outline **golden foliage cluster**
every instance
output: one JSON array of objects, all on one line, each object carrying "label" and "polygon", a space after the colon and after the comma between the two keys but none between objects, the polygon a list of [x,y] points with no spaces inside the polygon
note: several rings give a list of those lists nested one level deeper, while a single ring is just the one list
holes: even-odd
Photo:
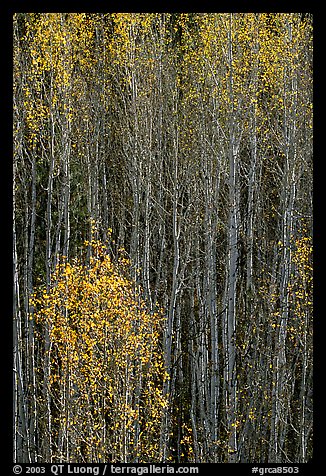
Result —
[{"label": "golden foliage cluster", "polygon": [[[161,330],[162,318],[159,312],[149,313],[141,297],[127,276],[128,260],[122,256],[117,265],[112,262],[103,243],[93,240],[90,244],[93,253],[88,265],[75,258],[71,263],[64,259],[58,264],[52,276],[51,286],[34,294],[31,300],[34,311],[31,316],[35,321],[40,339],[48,342],[46,351],[50,364],[48,379],[44,374],[43,384],[52,397],[52,420],[57,436],[54,440],[58,458],[64,457],[64,449],[70,445],[69,456],[76,461],[100,461],[108,458],[114,461],[149,461],[158,459],[160,429],[162,412],[166,405],[162,391],[163,381],[167,378],[159,342]],[[60,435],[64,435],[65,443],[59,444]]]}]

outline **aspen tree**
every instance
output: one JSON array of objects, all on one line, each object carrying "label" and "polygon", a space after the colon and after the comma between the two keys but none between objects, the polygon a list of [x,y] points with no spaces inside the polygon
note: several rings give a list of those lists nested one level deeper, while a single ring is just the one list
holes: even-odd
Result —
[{"label": "aspen tree", "polygon": [[[180,13],[23,13],[14,15],[14,155],[13,159],[14,251],[14,452],[17,462],[58,461],[114,461],[219,462],[307,462],[312,452],[312,17],[293,13]],[[125,266],[117,265],[122,252]]]}]

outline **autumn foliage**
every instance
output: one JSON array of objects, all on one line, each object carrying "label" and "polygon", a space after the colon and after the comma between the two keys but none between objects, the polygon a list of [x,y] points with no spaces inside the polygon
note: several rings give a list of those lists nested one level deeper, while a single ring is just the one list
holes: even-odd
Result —
[{"label": "autumn foliage", "polygon": [[[92,240],[91,245],[93,253],[88,264],[76,259],[71,263],[63,259],[57,266],[51,278],[49,289],[35,295],[30,303],[35,307],[32,315],[37,325],[37,333],[41,340],[46,334],[48,343],[46,351],[49,362],[49,372],[44,372],[40,384],[40,408],[47,415],[43,432],[50,432],[49,437],[53,461],[98,462],[107,460],[116,461],[134,461],[145,462],[159,459],[159,440],[162,411],[166,404],[162,394],[163,381],[168,377],[164,370],[160,338],[162,330],[162,316],[158,313],[149,313],[131,281],[127,277],[128,261],[122,257],[117,265],[113,264],[102,243]],[[44,395],[51,394],[48,408]]]},{"label": "autumn foliage", "polygon": [[194,463],[218,462],[305,463],[313,456],[313,330],[313,216],[313,25],[310,13],[44,13],[16,13],[13,17],[13,92],[14,390],[14,458],[16,462],[100,461]]}]

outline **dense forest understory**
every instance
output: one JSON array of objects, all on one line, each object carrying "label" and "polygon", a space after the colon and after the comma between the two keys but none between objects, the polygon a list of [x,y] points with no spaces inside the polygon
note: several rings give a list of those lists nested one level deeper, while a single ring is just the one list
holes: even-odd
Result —
[{"label": "dense forest understory", "polygon": [[13,107],[14,121],[13,194],[14,216],[14,456],[16,462],[308,462],[312,457],[312,171],[312,20],[309,14],[259,13],[133,13],[16,13],[13,20]]}]

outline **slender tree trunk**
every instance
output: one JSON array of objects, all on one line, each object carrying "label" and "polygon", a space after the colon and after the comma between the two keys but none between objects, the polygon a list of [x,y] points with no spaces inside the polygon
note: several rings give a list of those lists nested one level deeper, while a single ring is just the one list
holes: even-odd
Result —
[{"label": "slender tree trunk", "polygon": [[[172,402],[172,395],[174,391],[174,372],[172,369],[172,352],[173,332],[176,315],[177,297],[179,289],[180,246],[179,244],[180,232],[180,225],[178,213],[179,186],[178,161],[178,139],[176,136],[175,143],[175,152],[173,178],[174,187],[172,208],[172,226],[173,246],[174,256],[172,276],[172,285],[169,308],[167,320],[165,337],[164,342],[165,366],[169,375],[169,380],[165,381],[164,390],[164,395],[168,397],[170,402]],[[167,409],[164,414],[163,439],[164,439],[163,450],[163,461],[166,461],[169,454],[168,450],[170,419],[169,411]]]},{"label": "slender tree trunk", "polygon": [[[46,223],[46,284],[47,292],[49,292],[50,286],[52,267],[52,208],[53,192],[54,174],[55,152],[55,121],[52,107],[53,95],[53,86],[51,83],[51,90],[50,99],[51,103],[50,108],[50,126],[51,136],[48,179],[47,190]],[[50,339],[48,326],[46,323],[44,331],[44,352],[43,373],[44,377],[43,382],[43,395],[45,407],[45,429],[42,441],[42,448],[44,461],[51,462],[52,460],[52,417],[50,387],[51,361],[50,357],[51,349]],[[50,81],[53,81],[52,76]]]},{"label": "slender tree trunk", "polygon": [[235,142],[235,131],[234,116],[235,110],[234,106],[233,85],[233,61],[232,28],[232,14],[230,14],[229,20],[228,45],[229,81],[229,90],[231,106],[229,128],[229,148],[228,152],[229,168],[229,212],[228,235],[228,261],[226,291],[226,308],[224,325],[226,358],[225,367],[226,397],[227,425],[229,436],[228,442],[229,462],[235,462],[237,457],[236,402],[236,396],[237,392],[236,383],[236,313],[237,279],[238,243],[238,213],[237,188],[238,184],[237,179],[237,148]]},{"label": "slender tree trunk", "polygon": [[16,199],[16,168],[14,163],[13,201],[14,214],[13,221],[13,271],[14,281],[13,312],[14,317],[13,326],[13,339],[14,347],[13,351],[14,391],[13,399],[14,431],[14,462],[20,463],[25,462],[29,462],[29,449],[28,428],[26,420],[27,413],[25,387],[26,378],[24,378],[23,369],[23,345],[22,318],[20,302],[20,294],[19,275],[17,251],[16,220]]}]

